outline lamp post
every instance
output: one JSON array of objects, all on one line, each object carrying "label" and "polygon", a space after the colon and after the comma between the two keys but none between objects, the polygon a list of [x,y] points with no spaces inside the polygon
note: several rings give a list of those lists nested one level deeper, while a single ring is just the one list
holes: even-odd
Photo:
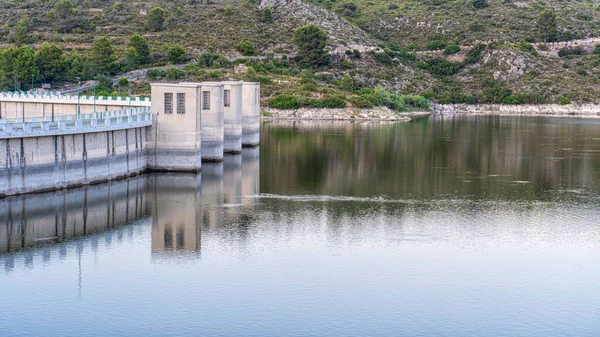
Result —
[{"label": "lamp post", "polygon": [[31,75],[32,80],[31,84],[31,88],[30,90],[32,93],[33,95],[34,80],[34,74]]},{"label": "lamp post", "polygon": [[94,115],[96,112],[96,82],[97,76],[94,76],[93,90],[94,100]]},{"label": "lamp post", "polygon": [[77,119],[80,119],[80,90],[81,90],[80,86],[81,80],[80,82],[80,77],[75,77],[78,81],[78,95],[77,112]]}]

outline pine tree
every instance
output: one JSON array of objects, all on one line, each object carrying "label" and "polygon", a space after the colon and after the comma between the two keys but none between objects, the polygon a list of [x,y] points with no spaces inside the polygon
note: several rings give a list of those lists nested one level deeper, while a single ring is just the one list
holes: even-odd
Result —
[{"label": "pine tree", "polygon": [[330,54],[325,48],[327,45],[327,34],[322,30],[313,24],[309,24],[297,29],[294,34],[294,42],[298,49],[296,60],[301,66],[312,68],[327,65],[330,61]]}]

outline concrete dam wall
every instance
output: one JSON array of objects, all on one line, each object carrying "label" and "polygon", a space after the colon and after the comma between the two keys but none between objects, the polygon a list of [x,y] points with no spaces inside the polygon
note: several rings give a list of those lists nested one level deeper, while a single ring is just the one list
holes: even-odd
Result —
[{"label": "concrete dam wall", "polygon": [[89,184],[126,177],[143,172],[147,166],[146,148],[150,127],[139,127],[129,129],[73,134],[0,139],[0,196],[20,194],[35,191],[44,191]]},{"label": "concrete dam wall", "polygon": [[[225,153],[241,153],[243,146],[257,146],[259,142],[260,83],[226,82],[201,82],[203,83],[152,84],[152,101],[145,99],[103,99],[83,97],[19,94],[8,95],[0,93],[0,106],[4,103],[4,112],[6,117],[6,103],[21,105],[29,104],[38,110],[48,104],[57,109],[65,108],[70,110],[76,99],[76,114],[43,116],[39,110],[34,117],[24,117],[15,112],[15,118],[0,118],[0,197],[80,186],[136,175],[145,171],[201,172],[202,162],[223,162]],[[116,111],[96,111],[98,100],[113,104],[121,109]],[[85,103],[86,109],[96,109],[88,114],[81,110]]]}]

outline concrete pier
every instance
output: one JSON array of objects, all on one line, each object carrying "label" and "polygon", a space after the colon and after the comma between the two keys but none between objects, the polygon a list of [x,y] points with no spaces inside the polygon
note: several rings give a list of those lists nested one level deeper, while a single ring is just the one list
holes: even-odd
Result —
[{"label": "concrete pier", "polygon": [[242,82],[224,82],[224,153],[241,153],[242,149]]},{"label": "concrete pier", "polygon": [[258,146],[260,141],[260,83],[244,82],[242,86],[242,146]]},{"label": "concrete pier", "polygon": [[201,106],[200,106],[202,138],[201,140],[202,148],[202,160],[214,162],[219,162],[223,160],[224,144],[224,106],[223,102],[224,94],[224,86],[220,83],[203,83],[198,87],[200,88]]},{"label": "concrete pier", "polygon": [[152,84],[152,102],[151,111],[154,116],[152,131],[152,137],[148,147],[148,165],[150,169],[162,171],[199,172],[202,166],[201,162],[202,154],[202,130],[201,115],[197,112],[200,105],[199,86],[191,84]]}]

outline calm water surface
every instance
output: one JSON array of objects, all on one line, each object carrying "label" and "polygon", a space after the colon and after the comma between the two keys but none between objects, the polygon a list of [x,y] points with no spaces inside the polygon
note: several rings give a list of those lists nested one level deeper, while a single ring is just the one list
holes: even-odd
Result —
[{"label": "calm water surface", "polygon": [[245,149],[242,156],[227,157],[223,164],[206,165],[200,175],[172,174],[149,175],[67,191],[0,199],[0,336],[600,336],[600,120],[521,117],[446,117],[403,123],[264,122],[261,133],[261,149]]}]

